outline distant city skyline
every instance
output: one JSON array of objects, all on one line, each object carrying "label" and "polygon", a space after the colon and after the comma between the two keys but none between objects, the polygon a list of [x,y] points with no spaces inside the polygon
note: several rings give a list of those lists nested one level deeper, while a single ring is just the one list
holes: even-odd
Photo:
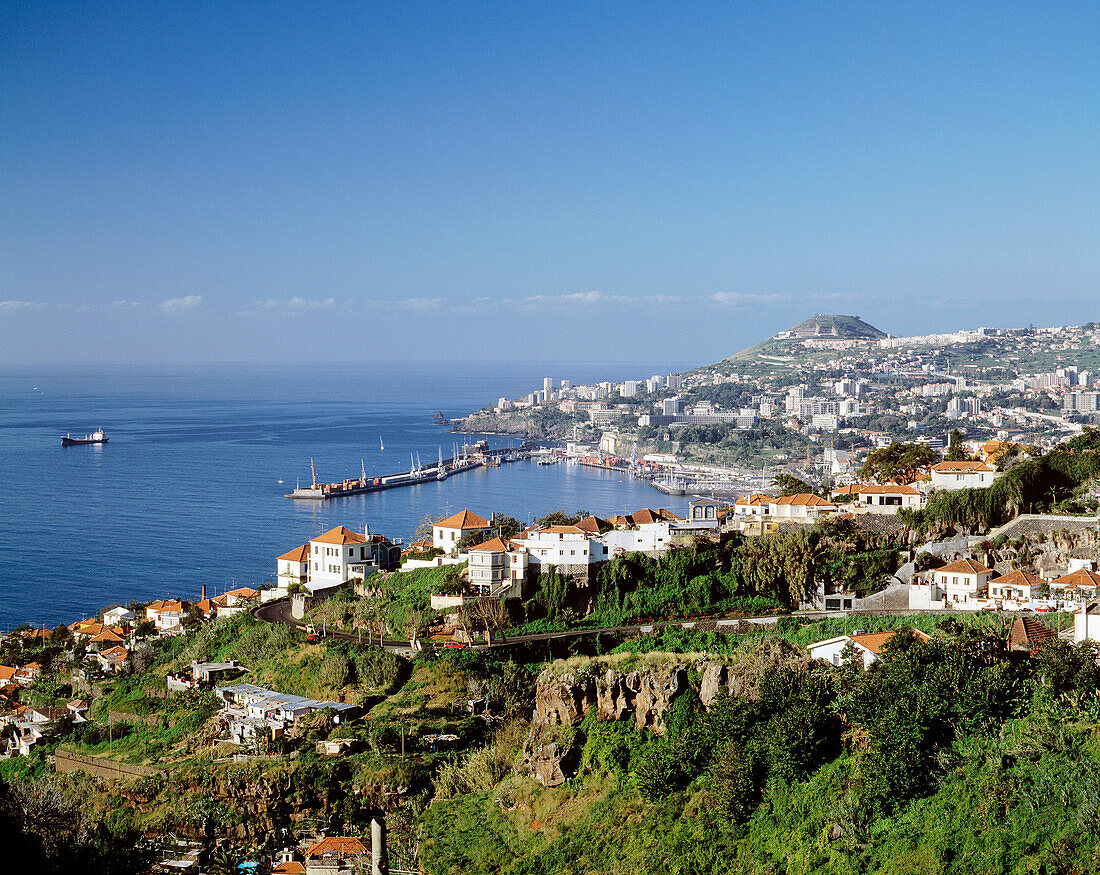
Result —
[{"label": "distant city skyline", "polygon": [[379,4],[326,7],[13,4],[0,7],[0,189],[0,363],[421,360],[717,361],[816,313],[851,313],[896,336],[980,327],[1078,324],[1099,319],[1099,81],[1094,72],[1100,10],[1093,5],[705,4],[674,9],[654,4]]}]

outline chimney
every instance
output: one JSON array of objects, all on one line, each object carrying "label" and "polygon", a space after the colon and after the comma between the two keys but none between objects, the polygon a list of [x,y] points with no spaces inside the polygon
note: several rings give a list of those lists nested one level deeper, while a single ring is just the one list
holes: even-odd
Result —
[{"label": "chimney", "polygon": [[364,533],[367,540],[369,541],[370,537],[369,523],[364,524]]},{"label": "chimney", "polygon": [[201,600],[206,602],[207,597],[206,590],[206,586],[204,582],[201,589]]}]

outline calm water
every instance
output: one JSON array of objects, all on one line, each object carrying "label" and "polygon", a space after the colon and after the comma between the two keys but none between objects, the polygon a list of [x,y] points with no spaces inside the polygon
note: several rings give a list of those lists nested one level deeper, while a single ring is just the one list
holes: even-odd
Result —
[{"label": "calm water", "polygon": [[[513,397],[540,387],[544,375],[581,382],[638,378],[679,368],[676,363],[522,365],[421,363],[284,368],[227,366],[201,372],[149,374],[131,372],[75,373],[10,372],[0,375],[0,477],[5,486],[0,519],[0,631],[23,622],[51,626],[90,615],[110,603],[173,596],[196,598],[205,582],[210,593],[267,580],[274,572],[274,557],[332,526],[364,527],[406,540],[424,515],[453,512],[467,506],[485,516],[497,510],[524,519],[561,507],[605,514],[659,505],[683,512],[686,498],[670,498],[620,475],[571,465],[541,466],[526,462],[461,474],[446,481],[326,502],[292,502],[282,497],[300,479],[308,483],[311,456],[321,480],[358,476],[362,464],[370,475],[408,469],[411,452],[427,463],[466,438],[430,424],[436,409],[455,417],[502,396]],[[82,435],[101,425],[110,437],[107,446],[60,447],[65,432]],[[490,437],[493,446],[510,445],[512,440]]]}]

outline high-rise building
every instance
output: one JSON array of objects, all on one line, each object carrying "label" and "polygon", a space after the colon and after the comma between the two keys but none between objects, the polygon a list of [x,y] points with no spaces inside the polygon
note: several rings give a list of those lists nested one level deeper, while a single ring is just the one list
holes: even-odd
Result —
[{"label": "high-rise building", "polygon": [[667,378],[666,383],[666,387],[671,391],[679,391],[682,386],[682,376],[678,373],[670,373]]}]

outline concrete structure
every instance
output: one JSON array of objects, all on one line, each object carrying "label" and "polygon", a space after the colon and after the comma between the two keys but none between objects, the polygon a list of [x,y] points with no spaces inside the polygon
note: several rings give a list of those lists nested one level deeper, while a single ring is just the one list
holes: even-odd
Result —
[{"label": "concrete structure", "polygon": [[471,532],[478,532],[489,533],[490,525],[488,521],[465,508],[464,510],[433,524],[432,544],[434,548],[441,549],[448,553],[455,552],[458,543],[463,536]]},{"label": "concrete structure", "polygon": [[985,488],[991,485],[998,475],[997,471],[987,464],[977,461],[944,461],[931,466],[931,482],[934,489],[953,490],[967,488]]},{"label": "concrete structure", "polygon": [[689,502],[688,514],[686,519],[674,523],[674,529],[683,530],[717,531],[720,523],[719,517],[722,506],[721,502],[708,499],[694,499]]},{"label": "concrete structure", "polygon": [[303,586],[308,583],[310,574],[311,552],[311,545],[307,543],[277,557],[277,588],[286,590],[291,586]]},{"label": "concrete structure", "polygon": [[1074,644],[1080,644],[1089,641],[1100,643],[1100,603],[1092,600],[1074,615]]},{"label": "concrete structure", "polygon": [[924,498],[920,492],[911,486],[891,483],[884,484],[857,483],[833,489],[830,494],[833,499],[843,496],[851,496],[852,500],[847,507],[853,510],[857,509],[875,513],[894,514],[900,507],[918,509],[924,504]]}]

